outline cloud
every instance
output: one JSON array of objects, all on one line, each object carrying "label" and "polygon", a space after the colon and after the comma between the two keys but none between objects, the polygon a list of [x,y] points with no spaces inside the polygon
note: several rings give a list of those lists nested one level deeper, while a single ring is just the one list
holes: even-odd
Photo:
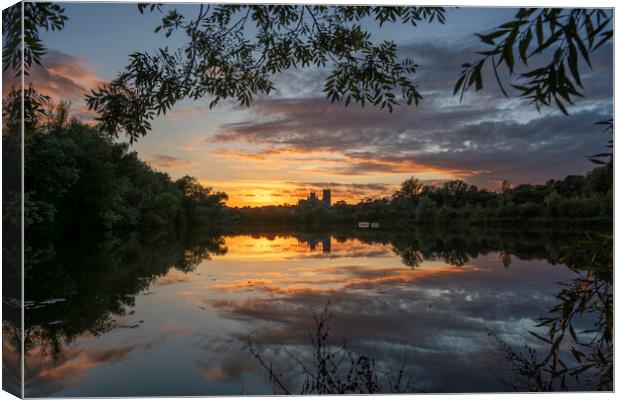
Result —
[{"label": "cloud", "polygon": [[154,284],[160,286],[165,286],[174,284],[179,283],[186,283],[194,281],[198,278],[194,275],[173,269],[166,274],[160,277],[155,280]]},{"label": "cloud", "polygon": [[172,336],[199,336],[200,332],[197,328],[179,323],[174,321],[170,321],[172,322],[167,322],[162,325],[161,329],[163,332]]},{"label": "cloud", "polygon": [[[418,108],[398,107],[391,113],[371,107],[345,106],[330,103],[319,90],[295,93],[286,82],[279,84],[286,96],[258,99],[245,120],[224,124],[208,139],[213,143],[227,145],[238,143],[253,146],[254,150],[220,151],[217,155],[252,162],[271,163],[275,160],[290,163],[297,171],[335,177],[370,177],[413,174],[429,180],[461,179],[494,189],[497,181],[507,179],[514,183],[531,181],[541,183],[548,179],[583,173],[593,167],[585,156],[600,152],[608,139],[593,124],[612,115],[612,46],[607,44],[592,54],[593,71],[582,65],[585,97],[569,108],[570,116],[565,116],[555,109],[547,108],[539,112],[525,101],[514,97],[503,98],[491,70],[484,71],[485,88],[480,92],[469,92],[461,102],[451,92],[461,70],[461,64],[475,59],[482,45],[473,37],[465,42],[418,42],[401,45],[399,49],[403,57],[411,57],[419,66],[415,79],[424,97]],[[303,79],[311,87],[316,87],[324,78],[323,72],[309,71]],[[546,61],[542,58],[533,60],[531,67]]]},{"label": "cloud", "polygon": [[119,362],[128,358],[130,354],[136,351],[149,349],[153,345],[153,341],[143,344],[131,344],[118,347],[84,346],[66,349],[62,361],[56,362],[40,348],[30,351],[27,356],[28,372],[26,379],[26,395],[34,397],[46,397],[63,390],[70,388],[77,388],[82,384],[84,376],[89,370],[100,365],[107,365]]},{"label": "cloud", "polygon": [[195,164],[197,162],[194,160],[185,159],[161,154],[154,154],[147,156],[147,159],[152,166],[159,168],[176,168],[187,167]]},{"label": "cloud", "polygon": [[[51,49],[43,56],[40,65],[33,64],[28,76],[24,79],[27,87],[30,83],[39,93],[49,96],[54,103],[63,100],[73,102],[73,110],[84,120],[91,121],[95,114],[89,110],[83,101],[84,95],[104,81],[103,78],[94,73],[88,60],[70,55],[61,51]],[[19,85],[19,81],[12,70],[5,70],[3,74],[3,98],[15,85]]]},{"label": "cloud", "polygon": [[203,376],[210,381],[225,382],[231,381],[237,379],[242,374],[246,372],[256,370],[259,366],[251,359],[230,357],[232,358],[225,359],[218,365],[213,365],[205,362],[199,363],[199,367],[202,371]]},{"label": "cloud", "polygon": [[167,113],[167,116],[173,119],[180,119],[198,116],[200,113],[204,112],[205,108],[197,106],[177,106]]},{"label": "cloud", "polygon": [[[296,356],[301,356],[308,341],[308,330],[312,328],[312,316],[330,302],[333,316],[330,320],[330,337],[333,344],[348,343],[351,351],[374,357],[384,369],[397,369],[406,359],[409,370],[419,387],[433,391],[448,387],[455,391],[465,391],[479,389],[502,390],[494,376],[486,368],[499,368],[496,348],[487,333],[491,328],[501,334],[515,335],[520,341],[536,323],[535,317],[544,314],[556,300],[546,288],[553,288],[558,279],[569,279],[572,275],[568,269],[560,270],[543,262],[515,260],[509,269],[505,269],[487,257],[481,257],[461,267],[430,264],[425,268],[414,269],[391,267],[379,268],[362,265],[333,265],[306,277],[302,271],[292,270],[290,276],[271,279],[271,284],[251,286],[255,277],[232,281],[227,287],[218,288],[246,294],[223,299],[219,296],[208,303],[224,317],[262,328],[250,337],[257,348],[272,356],[284,343]],[[286,361],[289,357],[274,359],[274,367],[279,373],[295,373],[298,369],[289,370]],[[294,272],[303,277],[304,285],[295,281]],[[245,340],[247,332],[239,334],[239,340]]]},{"label": "cloud", "polygon": [[[42,58],[42,65],[33,65],[28,76],[26,78],[26,83],[31,82],[36,89],[40,92],[51,97],[55,100],[74,100],[80,98],[90,89],[95,87],[105,80],[93,72],[90,63],[85,59],[76,57],[58,50],[49,50]],[[9,90],[11,85],[19,83],[11,70],[3,71],[3,80],[9,83],[4,85],[5,92]]]},{"label": "cloud", "polygon": [[340,188],[344,188],[349,190],[353,189],[366,190],[384,190],[389,189],[390,185],[382,183],[351,183],[329,182],[296,182],[286,182],[292,184],[299,186],[316,188],[317,187]]}]

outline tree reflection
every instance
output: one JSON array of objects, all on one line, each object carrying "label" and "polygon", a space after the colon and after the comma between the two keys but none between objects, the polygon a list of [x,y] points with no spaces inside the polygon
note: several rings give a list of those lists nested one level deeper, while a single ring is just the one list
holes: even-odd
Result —
[{"label": "tree reflection", "polygon": [[561,259],[578,276],[570,281],[561,283],[562,288],[554,297],[559,301],[547,314],[539,319],[538,332],[529,331],[542,345],[542,352],[527,344],[524,351],[517,350],[497,335],[493,334],[498,343],[500,351],[510,364],[510,376],[499,378],[508,389],[518,391],[544,391],[567,390],[577,387],[592,390],[613,390],[613,241],[611,236],[597,235],[564,248],[565,252]]},{"label": "tree reflection", "polygon": [[[536,331],[529,332],[537,342],[519,349],[492,331],[500,353],[511,367],[498,377],[506,389],[514,391],[613,390],[613,240],[610,235],[600,234],[556,232],[509,232],[487,231],[456,232],[432,230],[405,232],[337,232],[334,236],[339,242],[354,238],[365,243],[389,243],[404,265],[414,268],[429,260],[441,260],[453,266],[464,266],[469,260],[484,255],[495,254],[504,267],[509,268],[514,256],[522,260],[544,259],[551,264],[565,265],[577,275],[574,279],[561,283],[562,287],[554,295],[558,303],[539,319]],[[278,393],[299,394],[355,393],[387,393],[395,390],[388,382],[390,377],[375,373],[375,360],[366,355],[352,355],[344,348],[332,349],[328,339],[329,329],[325,312],[316,322],[311,337],[310,346],[313,350],[313,356],[304,359],[298,354],[291,354],[287,349],[287,357],[293,359],[304,377],[303,385],[294,386],[277,374],[287,370],[281,360],[274,365],[252,346],[251,351],[268,373],[270,381]],[[302,236],[307,243],[312,235],[306,232]],[[417,389],[408,385],[404,392],[411,392]]]},{"label": "tree reflection", "polygon": [[347,228],[335,228],[328,230],[307,230],[274,228],[270,229],[258,227],[241,227],[239,234],[249,234],[253,237],[273,239],[277,236],[296,238],[299,243],[305,243],[310,251],[314,250],[318,243],[323,243],[324,253],[326,247],[325,243],[331,243],[332,238],[337,243],[344,243],[349,240],[356,240],[364,244],[375,244],[390,245],[394,253],[400,256],[403,264],[413,268],[420,266],[423,261],[442,261],[449,265],[460,266],[467,264],[470,260],[483,255],[499,255],[503,266],[510,267],[512,255],[523,260],[543,259],[553,265],[565,263],[561,258],[566,256],[568,243],[572,245],[584,237],[586,232],[547,231],[468,229],[449,230],[438,228],[429,228],[406,230],[358,230]]},{"label": "tree reflection", "polygon": [[[330,231],[263,230],[256,228],[250,232],[256,238],[296,237],[301,245],[296,251],[319,246],[332,252],[318,257],[333,257],[346,246],[340,245],[353,239],[364,244],[381,244],[399,256],[404,265],[414,268],[420,267],[424,261],[440,261],[459,267],[480,256],[491,255],[508,267],[512,256],[522,260],[544,259],[551,264],[567,265],[576,275],[574,279],[564,283],[556,295],[558,303],[540,322],[536,331],[537,341],[522,351],[498,336],[499,349],[512,366],[503,377],[507,389],[533,391],[583,389],[608,389],[612,387],[613,326],[612,241],[610,236],[579,233],[468,230],[464,231],[449,231],[437,229],[402,231],[366,231],[339,229]],[[158,235],[134,234],[78,241],[52,240],[32,235],[27,236],[25,354],[42,358],[49,363],[61,362],[71,344],[85,334],[102,335],[114,329],[139,328],[141,321],[127,323],[138,295],[146,292],[155,280],[175,268],[184,272],[192,272],[200,262],[216,254],[225,254],[227,250],[222,235],[210,232],[194,232],[182,234],[161,231]],[[405,374],[414,364],[405,364],[393,371],[386,369],[387,361],[369,356],[366,350],[355,351],[331,344],[329,332],[329,312],[325,311],[316,318],[310,342],[299,352],[285,354],[304,375],[305,381],[281,379],[280,384],[275,381],[279,370],[289,374],[294,370],[280,363],[272,365],[269,358],[276,354],[252,349],[269,374],[279,393],[381,393],[418,391]],[[14,338],[5,337],[5,343],[19,343],[19,330],[8,326],[4,333],[16,332]],[[414,276],[418,271],[403,271]],[[300,344],[296,338],[292,350]],[[484,332],[484,328],[477,327],[477,332]]]},{"label": "tree reflection", "polygon": [[145,292],[156,279],[164,275],[173,267],[185,273],[191,271],[203,260],[210,259],[211,255],[224,255],[227,250],[222,236],[216,233],[195,231],[181,234],[170,232],[164,235],[130,234],[123,236],[112,236],[77,242],[64,240],[55,242],[47,238],[31,236],[27,239],[25,277],[27,290],[25,309],[25,352],[27,365],[29,353],[35,350],[43,357],[54,362],[62,361],[65,348],[85,333],[100,335],[117,328],[136,328],[139,324],[127,324],[122,322],[134,305],[136,296]]}]

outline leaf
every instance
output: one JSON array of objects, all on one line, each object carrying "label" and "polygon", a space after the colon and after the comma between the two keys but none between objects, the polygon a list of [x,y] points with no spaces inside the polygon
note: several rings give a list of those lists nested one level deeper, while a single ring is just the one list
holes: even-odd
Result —
[{"label": "leaf", "polygon": [[569,332],[571,336],[575,341],[576,342],[578,342],[577,336],[575,331],[572,325],[573,324],[569,324]]},{"label": "leaf", "polygon": [[552,34],[544,43],[540,45],[534,50],[533,54],[540,53],[545,49],[549,47],[549,46],[557,41],[560,37],[563,31],[559,30],[558,31]]},{"label": "leaf", "polygon": [[544,42],[544,36],[543,27],[542,16],[539,16],[536,22],[536,30],[538,46],[541,47]]},{"label": "leaf", "polygon": [[589,53],[588,49],[587,49],[579,36],[580,35],[575,35],[575,41],[576,41],[582,56],[586,61],[589,67],[592,68],[592,66],[589,57]]},{"label": "leaf", "polygon": [[574,348],[570,347],[572,348],[570,350],[573,355],[579,364],[580,362],[581,364],[581,360],[584,355],[585,357],[585,354],[579,351]]},{"label": "leaf", "polygon": [[530,334],[543,341],[549,344],[552,344],[551,340],[550,340],[539,335],[532,331],[528,330],[527,330]]},{"label": "leaf", "polygon": [[569,115],[565,107],[562,103],[558,98],[557,96],[554,96],[555,101],[557,105],[561,112],[565,114],[565,115]]},{"label": "leaf", "polygon": [[479,34],[475,34],[476,36],[480,38],[480,40],[486,43],[491,45],[495,45],[494,39],[495,39],[511,31],[508,29],[501,29],[503,30],[498,30],[489,34],[485,35]]},{"label": "leaf", "polygon": [[611,31],[607,31],[600,35],[604,37],[598,42],[600,43],[596,44],[592,50],[593,51],[597,49],[613,37],[613,31],[609,30]]},{"label": "leaf", "polygon": [[528,78],[537,76],[547,74],[547,69],[546,67],[542,67],[542,68],[535,69],[533,70],[522,74],[522,76]]},{"label": "leaf", "polygon": [[461,88],[465,80],[466,76],[466,74],[462,74],[460,78],[457,81],[454,87],[453,94],[454,95],[456,95]]},{"label": "leaf", "polygon": [[577,51],[573,43],[569,41],[569,52],[567,60],[568,65],[572,75],[574,78],[576,83],[581,87],[583,87],[581,81],[578,68],[578,62]]},{"label": "leaf", "polygon": [[531,29],[528,29],[528,30],[525,37],[520,41],[519,46],[519,51],[520,57],[523,62],[523,63],[527,65],[527,50],[533,37]]},{"label": "leaf", "polygon": [[521,8],[518,13],[517,12],[516,18],[522,19],[526,18],[536,11],[536,8]]},{"label": "leaf", "polygon": [[506,98],[510,97],[504,88],[504,87],[499,76],[497,69],[497,65],[495,61],[495,59],[493,56],[492,62],[494,75],[501,91]]},{"label": "leaf", "polygon": [[527,22],[528,21],[518,20],[513,20],[515,21],[510,21],[500,26],[500,28],[508,28],[511,30],[517,28],[523,24]]},{"label": "leaf", "polygon": [[594,42],[594,31],[590,16],[587,15],[585,20],[585,24],[588,42],[589,44],[589,48],[591,49]]},{"label": "leaf", "polygon": [[482,90],[483,86],[481,74],[481,69],[479,68],[478,70],[477,68],[474,74],[475,76],[475,85],[476,91]]}]

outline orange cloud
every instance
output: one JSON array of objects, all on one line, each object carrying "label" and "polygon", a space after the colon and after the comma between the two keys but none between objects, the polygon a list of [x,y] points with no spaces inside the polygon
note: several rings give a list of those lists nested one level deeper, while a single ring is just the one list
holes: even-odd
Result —
[{"label": "orange cloud", "polygon": [[153,166],[159,168],[178,168],[187,167],[196,164],[196,161],[194,160],[185,159],[161,154],[155,154],[146,157],[149,163]]},{"label": "orange cloud", "polygon": [[[86,59],[73,56],[57,50],[49,50],[42,58],[41,65],[34,64],[25,79],[26,87],[29,83],[40,93],[51,97],[52,101],[69,100],[75,102],[73,108],[77,111],[78,115],[90,120],[94,115],[83,102],[83,96],[105,80],[92,71],[92,67]],[[20,77],[16,77],[14,71],[9,69],[3,72],[3,97],[7,95],[11,88],[19,85]]]},{"label": "orange cloud", "polygon": [[360,266],[347,266],[323,268],[317,269],[322,277],[296,276],[290,275],[285,278],[274,280],[261,279],[258,273],[255,278],[231,281],[221,284],[210,285],[210,289],[235,293],[239,293],[255,291],[288,296],[297,294],[337,290],[361,289],[385,285],[409,285],[419,279],[448,274],[476,271],[477,267],[467,265],[457,268],[450,265],[443,265],[436,268],[422,268],[418,269],[404,268],[368,268]]},{"label": "orange cloud", "polygon": [[164,286],[173,284],[178,283],[183,283],[195,281],[197,279],[195,275],[182,272],[175,269],[171,269],[166,275],[160,277],[155,281],[155,285]]},{"label": "orange cloud", "polygon": [[215,381],[222,382],[229,381],[236,378],[241,374],[245,372],[251,371],[257,368],[257,364],[251,360],[246,359],[242,360],[238,359],[227,359],[220,363],[220,365],[212,365],[200,364],[203,376],[210,381]]},{"label": "orange cloud", "polygon": [[291,148],[279,149],[281,148],[269,148],[258,151],[226,150],[219,150],[211,152],[215,156],[245,161],[261,161],[272,162],[277,158],[278,162],[296,163],[297,162],[316,162],[321,163],[325,162],[340,163],[347,163],[347,158],[334,152],[318,151],[310,151]]},{"label": "orange cloud", "polygon": [[307,260],[307,265],[300,265],[288,271],[259,270],[234,272],[228,274],[228,279],[208,283],[206,288],[229,293],[253,292],[275,294],[288,296],[303,293],[364,289],[384,285],[408,285],[420,279],[448,274],[465,273],[480,270],[476,265],[468,264],[456,268],[443,262],[427,261],[423,267],[414,269],[402,266],[399,262],[397,266],[386,265],[382,262],[365,265],[356,265],[342,264],[321,266],[310,260],[314,258],[335,259],[344,259],[388,257],[395,255],[391,245],[386,243],[365,243],[357,239],[336,240],[330,237],[322,238],[329,241],[330,253],[324,253],[325,242],[284,235],[266,237],[262,235],[237,235],[225,238],[229,251],[226,258],[231,261],[254,261],[257,265],[267,262],[285,259],[294,259]]},{"label": "orange cloud", "polygon": [[192,117],[196,116],[204,111],[204,107],[190,106],[181,106],[171,109],[166,115],[173,119],[180,119],[185,118]]},{"label": "orange cloud", "polygon": [[174,336],[194,336],[200,333],[196,328],[175,322],[168,322],[161,326],[161,330],[166,333],[170,334]]},{"label": "orange cloud", "polygon": [[369,152],[357,153],[337,150],[323,151],[315,151],[293,148],[268,148],[258,151],[230,150],[218,150],[211,153],[215,156],[229,158],[234,160],[269,163],[286,163],[304,167],[305,172],[316,172],[327,175],[347,175],[352,176],[356,175],[399,174],[419,174],[428,176],[434,179],[447,179],[462,178],[488,172],[487,170],[476,171],[465,169],[441,167],[416,161],[414,156],[408,157],[387,157]]},{"label": "orange cloud", "polygon": [[[49,50],[42,59],[42,65],[33,65],[29,74],[25,78],[26,84],[31,83],[40,92],[57,100],[65,99],[69,100],[79,98],[90,89],[94,88],[105,80],[92,72],[91,67],[86,59],[75,57],[69,54],[56,50]],[[11,85],[19,83],[18,79],[10,69],[2,73],[5,86],[3,95],[9,90]]]},{"label": "orange cloud", "polygon": [[102,364],[110,364],[124,360],[134,351],[141,349],[148,349],[154,343],[150,342],[142,345],[129,345],[113,348],[94,346],[85,346],[66,349],[62,361],[55,361],[41,348],[36,348],[28,353],[26,363],[27,374],[25,378],[26,392],[32,397],[47,396],[68,388],[78,387],[84,374],[92,368]]}]

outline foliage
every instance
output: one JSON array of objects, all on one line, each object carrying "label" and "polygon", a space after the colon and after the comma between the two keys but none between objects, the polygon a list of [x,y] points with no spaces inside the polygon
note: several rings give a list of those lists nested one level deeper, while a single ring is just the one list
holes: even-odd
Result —
[{"label": "foliage", "polygon": [[418,179],[412,177],[412,178],[405,180],[401,185],[400,189],[394,193],[394,197],[404,198],[409,199],[416,199],[422,192],[424,186],[422,182]]},{"label": "foliage", "polygon": [[461,93],[461,97],[472,85],[476,91],[483,89],[482,69],[491,65],[501,91],[508,96],[499,76],[498,67],[504,67],[511,76],[516,73],[517,57],[521,60],[525,69],[511,85],[524,98],[537,107],[556,105],[560,111],[567,114],[566,103],[572,104],[575,97],[582,97],[582,84],[579,61],[584,62],[591,68],[590,54],[608,41],[613,37],[613,28],[609,26],[613,18],[613,9],[604,9],[520,8],[512,21],[508,21],[489,33],[477,35],[482,42],[491,47],[478,53],[483,56],[475,62],[463,64],[463,70],[454,87],[454,94]]},{"label": "foliage", "polygon": [[35,90],[31,84],[22,91],[21,88],[12,88],[3,100],[3,106],[2,110],[3,120],[3,130],[5,136],[10,135],[21,137],[22,109],[22,98],[23,100],[23,118],[24,128],[27,130],[35,128],[40,118],[45,115],[44,105],[50,101],[49,96],[42,95]]},{"label": "foliage", "polygon": [[563,256],[559,259],[576,273],[577,277],[570,281],[562,283],[562,288],[555,296],[558,302],[546,315],[540,318],[537,331],[528,331],[544,349],[543,355],[531,346],[526,346],[526,353],[517,351],[496,335],[500,350],[510,364],[518,379],[512,378],[504,383],[513,390],[543,391],[569,390],[575,380],[591,390],[613,390],[613,241],[610,235],[594,235],[571,246],[564,246]]},{"label": "foliage", "polygon": [[165,11],[160,5],[139,4],[140,12],[150,11],[164,14],[160,25],[155,28],[155,33],[162,32],[164,36],[185,35],[186,43],[176,51],[163,46],[153,53],[137,52],[130,55],[130,62],[115,80],[94,90],[86,97],[89,108],[99,113],[102,129],[112,135],[126,133],[131,143],[148,132],[155,117],[165,113],[183,99],[197,100],[209,95],[211,108],[224,99],[232,99],[241,105],[249,106],[257,95],[268,95],[274,88],[272,77],[287,70],[314,67],[331,69],[323,90],[332,102],[370,104],[391,110],[400,103],[418,104],[421,96],[411,78],[417,67],[411,59],[399,59],[395,43],[388,41],[376,43],[360,21],[373,20],[380,25],[387,23],[401,23],[415,26],[421,22],[445,22],[444,9],[439,7],[337,7],[302,5],[200,5],[194,18],[187,17],[174,8]]},{"label": "foliage", "polygon": [[[174,268],[183,272],[192,272],[201,261],[210,259],[211,255],[221,255],[227,252],[221,233],[195,230],[178,233],[171,231],[161,230],[155,233],[100,234],[100,232],[69,241],[64,238],[52,240],[46,235],[30,234],[26,237],[25,278],[28,289],[25,307],[25,335],[24,344],[26,354],[33,353],[32,357],[26,357],[26,361],[35,359],[38,350],[53,361],[62,361],[66,349],[79,337],[87,333],[99,335],[114,329],[128,329],[136,327],[123,322],[134,305],[136,296],[146,291],[156,280]],[[41,371],[35,368],[27,372],[29,378]],[[49,299],[62,299],[51,303]]]},{"label": "foliage", "polygon": [[[609,139],[606,145],[607,150],[606,152],[588,156],[588,159],[593,163],[601,165],[608,164],[612,165],[613,161],[613,130],[614,128],[613,119],[607,119],[609,120],[600,121],[595,124],[604,126],[603,132],[608,133],[612,136],[612,139]],[[604,160],[607,159],[607,161]]]},{"label": "foliage", "polygon": [[26,229],[56,231],[75,234],[81,232],[113,229],[136,230],[146,230],[169,227],[185,228],[189,225],[208,227],[214,227],[227,217],[224,205],[227,196],[203,186],[195,178],[185,177],[173,182],[167,174],[155,171],[146,163],[138,158],[136,152],[129,152],[128,145],[114,142],[110,137],[83,123],[71,115],[69,103],[55,105],[27,129],[25,139],[25,219]]},{"label": "foliage", "polygon": [[437,209],[436,202],[427,196],[422,196],[415,210],[415,219],[420,222],[427,222],[431,223],[435,221]]},{"label": "foliage", "polygon": [[523,184],[512,187],[506,182],[502,185],[502,190],[498,192],[480,189],[461,180],[451,180],[438,187],[426,185],[416,178],[407,179],[391,197],[367,200],[354,204],[339,202],[330,207],[319,204],[311,205],[303,203],[297,206],[286,205],[274,206],[233,208],[232,212],[238,216],[243,223],[249,225],[264,224],[268,225],[299,224],[306,226],[319,226],[339,224],[354,225],[361,221],[378,221],[391,226],[412,226],[418,224],[434,224],[445,225],[456,224],[499,225],[530,224],[559,226],[597,224],[611,224],[613,209],[613,169],[610,164],[595,168],[584,176],[570,175],[561,180],[549,180],[543,185]]},{"label": "foliage", "polygon": [[[2,11],[3,27],[3,71],[12,68],[18,76],[23,72],[27,74],[33,63],[41,66],[41,58],[47,51],[39,36],[39,29],[52,30],[61,30],[67,18],[64,14],[64,8],[55,3],[37,2],[20,2]],[[22,56],[22,43],[23,45],[23,59]],[[23,21],[22,18],[22,6],[23,8]]]}]

